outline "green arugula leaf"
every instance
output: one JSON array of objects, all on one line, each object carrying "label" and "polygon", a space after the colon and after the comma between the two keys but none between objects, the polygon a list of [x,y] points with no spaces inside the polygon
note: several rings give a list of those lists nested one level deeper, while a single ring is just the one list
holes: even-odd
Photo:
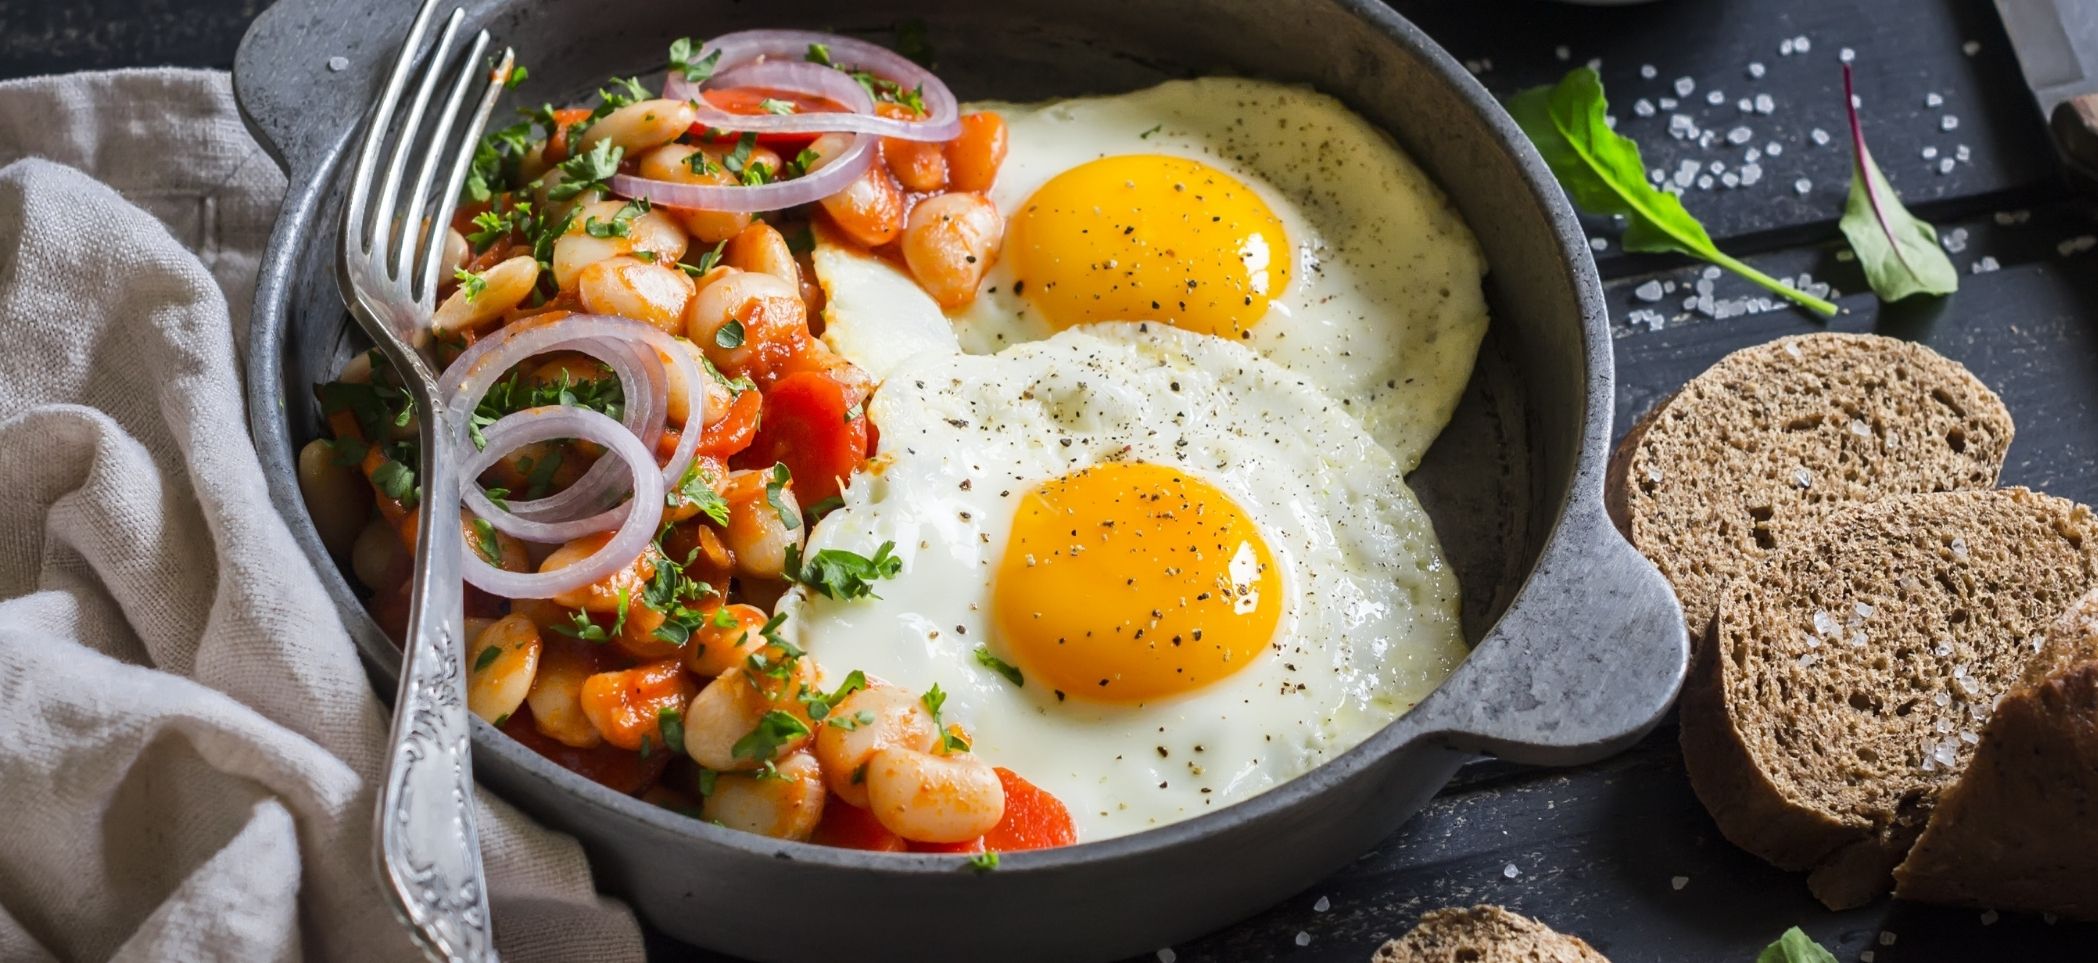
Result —
[{"label": "green arugula leaf", "polygon": [[1837,958],[1810,938],[1799,927],[1791,927],[1778,940],[1767,947],[1756,957],[1755,963],[1837,963]]},{"label": "green arugula leaf", "polygon": [[999,674],[1017,687],[1024,687],[1024,676],[1018,667],[994,655],[986,645],[979,644],[975,649],[975,658],[979,664]]},{"label": "green arugula leaf", "polygon": [[799,529],[802,523],[798,510],[787,503],[783,495],[784,490],[791,481],[791,472],[784,463],[776,463],[767,473],[766,496],[768,504],[772,507],[784,528],[790,532]]},{"label": "green arugula leaf", "polygon": [[871,558],[845,549],[822,549],[804,563],[797,547],[789,545],[786,572],[790,580],[798,582],[826,598],[849,600],[868,597],[880,598],[872,589],[872,582],[897,576],[902,568],[901,560],[893,555],[894,541],[885,541]]},{"label": "green arugula leaf", "polygon": [[1862,133],[1862,127],[1852,94],[1852,73],[1849,63],[1842,66],[1854,158],[1853,173],[1846,209],[1839,223],[1876,295],[1883,301],[1897,301],[1917,294],[1946,295],[1957,291],[1960,276],[1939,243],[1934,226],[1910,214],[1871,157]]},{"label": "green arugula leaf", "polygon": [[1699,258],[1734,272],[1763,288],[1824,315],[1834,316],[1837,305],[1797,290],[1721,252],[1700,222],[1688,213],[1678,197],[1651,186],[1637,144],[1606,126],[1607,103],[1600,79],[1591,67],[1574,68],[1556,87],[1536,87],[1517,94],[1507,102],[1507,109],[1537,148],[1572,200],[1591,214],[1623,216],[1628,220],[1622,243],[1628,251],[1673,252]]}]

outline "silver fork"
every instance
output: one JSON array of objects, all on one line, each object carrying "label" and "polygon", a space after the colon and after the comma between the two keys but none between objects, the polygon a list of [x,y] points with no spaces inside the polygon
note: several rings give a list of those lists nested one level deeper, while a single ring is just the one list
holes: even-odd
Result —
[{"label": "silver fork", "polygon": [[[420,514],[407,634],[376,821],[380,877],[420,945],[435,959],[476,961],[496,959],[473,805],[469,717],[465,699],[462,552],[455,443],[459,427],[440,396],[435,368],[423,354],[443,260],[443,233],[453,215],[475,148],[515,58],[507,48],[491,67],[484,60],[491,39],[485,29],[457,48],[464,10],[454,8],[427,52],[422,47],[439,0],[423,0],[370,115],[357,159],[341,232],[338,281],[353,315],[400,375],[418,413]],[[433,118],[424,118],[441,86],[446,93]],[[413,181],[404,187],[403,177],[418,156]],[[480,96],[468,100],[479,79]],[[414,89],[399,117],[411,81]]]}]

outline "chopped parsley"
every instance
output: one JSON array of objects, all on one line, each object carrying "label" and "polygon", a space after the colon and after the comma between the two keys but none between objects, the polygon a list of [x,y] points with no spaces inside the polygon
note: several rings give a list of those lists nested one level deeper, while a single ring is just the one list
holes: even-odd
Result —
[{"label": "chopped parsley", "polygon": [[381,463],[371,474],[371,481],[384,496],[404,505],[413,505],[416,480],[416,472],[400,461],[390,459]]},{"label": "chopped parsley", "polygon": [[528,69],[522,65],[514,65],[505,78],[504,83],[506,89],[515,89],[528,78]]},{"label": "chopped parsley", "polygon": [[1146,139],[1159,132],[1162,128],[1162,124],[1158,124],[1138,134],[1140,139]]},{"label": "chopped parsley", "polygon": [[1000,862],[1000,854],[995,850],[987,850],[981,853],[975,854],[969,857],[967,864],[971,869],[979,873],[984,873],[996,870]]},{"label": "chopped parsley", "polygon": [[[619,378],[606,369],[601,377],[577,381],[565,369],[558,379],[530,385],[522,384],[522,369],[517,369],[491,386],[469,420],[469,434],[477,449],[485,447],[484,430],[502,417],[522,410],[552,405],[591,409],[616,420],[622,418],[624,407],[623,388]],[[553,468],[548,468],[548,482]]]},{"label": "chopped parsley", "polygon": [[481,518],[473,518],[471,524],[476,536],[478,550],[484,559],[493,565],[500,566],[502,551],[493,526],[488,520]]},{"label": "chopped parsley", "polygon": [[610,192],[606,182],[617,173],[624,150],[608,139],[598,141],[587,151],[562,161],[557,168],[562,174],[562,180],[548,191],[548,199],[556,201],[569,200],[587,191]]},{"label": "chopped parsley", "polygon": [[627,589],[623,586],[617,590],[617,604],[615,621],[609,629],[598,624],[587,611],[577,610],[570,613],[570,625],[553,625],[553,631],[584,641],[604,644],[622,633],[629,611],[629,597]]},{"label": "chopped parsley", "polygon": [[673,748],[682,746],[685,740],[681,710],[674,706],[664,706],[659,710],[658,719],[659,731],[664,746]]},{"label": "chopped parsley", "polygon": [[1024,676],[1019,668],[991,653],[986,645],[979,644],[975,649],[975,658],[979,664],[997,673],[1017,687],[1024,687]]},{"label": "chopped parsley", "polygon": [[532,124],[528,120],[489,132],[477,143],[466,180],[462,187],[466,200],[477,203],[489,201],[492,197],[513,187],[512,179],[517,163],[530,149]]},{"label": "chopped parsley", "polygon": [[601,221],[594,217],[585,217],[584,230],[588,236],[599,238],[632,237],[632,223],[636,218],[650,210],[650,202],[644,198],[637,198],[629,201],[617,211],[609,221]]},{"label": "chopped parsley", "polygon": [[921,702],[931,715],[936,729],[940,731],[940,749],[942,753],[949,754],[969,751],[971,747],[970,743],[964,735],[947,727],[941,718],[941,712],[947,697],[936,682],[921,698]]},{"label": "chopped parsley", "polygon": [[686,81],[695,85],[705,84],[711,77],[718,64],[721,54],[718,49],[698,58],[699,48],[691,38],[679,38],[671,43],[668,53],[668,63],[670,68],[681,73]]},{"label": "chopped parsley", "polygon": [[[677,266],[691,276],[697,277],[703,275],[717,265],[725,250],[726,238],[716,244],[713,249],[702,253],[696,264],[679,262]],[[717,343],[720,336],[717,331]]]},{"label": "chopped parsley", "polygon": [[774,98],[763,98],[758,105],[759,109],[771,114],[780,115],[789,115],[795,113],[798,108],[794,103]]},{"label": "chopped parsley", "polygon": [[792,158],[783,162],[781,177],[786,178],[795,178],[807,174],[822,157],[811,148],[804,148]]},{"label": "chopped parsley", "polygon": [[729,173],[744,176],[757,142],[756,133],[744,132],[738,139],[734,148],[720,160],[722,165]]},{"label": "chopped parsley", "polygon": [[735,349],[745,344],[746,334],[744,327],[740,321],[732,318],[718,329],[714,337],[714,341],[717,346],[724,349]]},{"label": "chopped parsley", "polygon": [[902,568],[901,560],[893,555],[894,541],[884,541],[871,558],[845,549],[822,549],[804,563],[797,547],[789,545],[786,571],[790,580],[804,585],[826,598],[849,600],[868,597],[879,598],[872,588],[872,582],[897,576]]},{"label": "chopped parsley", "polygon": [[472,672],[481,672],[497,661],[501,654],[501,649],[499,645],[490,645],[482,650],[480,654],[476,659],[472,668]]},{"label": "chopped parsley", "polygon": [[676,486],[666,494],[666,507],[674,508],[686,504],[696,504],[699,511],[718,525],[727,525],[729,513],[727,503],[713,487],[713,479],[701,470],[699,460],[695,459]]},{"label": "chopped parsley", "polygon": [[461,268],[454,271],[453,277],[469,303],[475,300],[485,290],[486,282],[483,276]]},{"label": "chopped parsley", "polygon": [[734,757],[768,761],[777,756],[782,748],[797,739],[810,733],[809,727],[791,713],[773,709],[765,714],[754,729],[734,743],[731,750]]},{"label": "chopped parsley", "polygon": [[[828,694],[817,691],[803,691],[798,697],[807,708],[810,719],[823,722],[837,704],[852,693],[867,687],[868,683],[864,672],[855,669],[843,681],[837,689]],[[829,719],[832,726],[850,731],[860,725],[871,724],[871,716],[865,720],[849,726],[839,719]],[[858,716],[869,716],[864,711]]]},{"label": "chopped parsley", "polygon": [[797,510],[790,507],[783,496],[784,491],[791,481],[791,471],[782,463],[776,462],[767,474],[766,491],[766,499],[775,512],[784,528],[790,532],[800,528],[802,521]]},{"label": "chopped parsley", "polygon": [[716,592],[708,583],[689,578],[684,569],[684,565],[666,556],[657,560],[653,576],[643,587],[642,598],[643,604],[664,615],[664,622],[650,633],[656,639],[680,648],[688,643],[693,632],[704,626],[708,620],[708,614],[694,609],[685,603],[704,599]]}]

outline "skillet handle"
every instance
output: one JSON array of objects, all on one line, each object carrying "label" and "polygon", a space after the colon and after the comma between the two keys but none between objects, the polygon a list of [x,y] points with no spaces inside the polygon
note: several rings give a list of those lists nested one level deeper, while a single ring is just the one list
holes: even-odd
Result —
[{"label": "skillet handle", "polygon": [[1459,750],[1489,753],[1514,762],[1538,765],[1573,765],[1593,761],[1625,749],[1654,727],[1671,706],[1687,672],[1688,640],[1680,604],[1662,575],[1624,539],[1607,518],[1599,497],[1576,497],[1515,602],[1460,669],[1408,718],[1418,718],[1429,737]]},{"label": "skillet handle", "polygon": [[348,3],[331,0],[279,0],[251,23],[236,53],[232,81],[240,114],[255,137],[297,183],[318,174],[319,160],[335,145],[351,137],[371,99],[381,72],[391,61],[390,39],[403,35],[417,3]]}]

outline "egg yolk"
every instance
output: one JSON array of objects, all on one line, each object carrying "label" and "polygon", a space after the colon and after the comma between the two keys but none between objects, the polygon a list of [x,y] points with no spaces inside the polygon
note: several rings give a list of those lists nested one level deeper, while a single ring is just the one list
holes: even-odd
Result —
[{"label": "egg yolk", "polygon": [[1187,330],[1240,339],[1267,313],[1269,302],[1286,288],[1290,277],[1290,247],[1281,222],[1259,196],[1233,176],[1198,160],[1161,155],[1129,155],[1101,158],[1064,171],[1040,187],[1012,217],[1003,256],[1015,267],[1016,289],[1058,330],[1093,321],[1162,321]]},{"label": "egg yolk", "polygon": [[1133,703],[1186,693],[1217,682],[1250,665],[1273,639],[1283,604],[1280,583],[1270,550],[1247,514],[1220,489],[1171,467],[1143,463],[1112,463],[1089,467],[1043,484],[1022,496],[993,588],[995,619],[1003,645],[1031,683],[1044,684],[1064,696],[1111,703]]}]

